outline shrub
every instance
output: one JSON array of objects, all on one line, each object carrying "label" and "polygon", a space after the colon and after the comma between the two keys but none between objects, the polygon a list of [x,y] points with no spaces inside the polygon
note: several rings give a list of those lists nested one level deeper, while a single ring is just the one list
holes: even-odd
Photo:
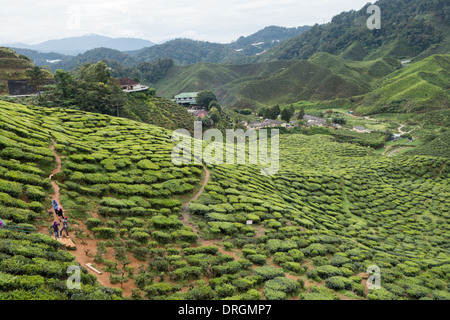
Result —
[{"label": "shrub", "polygon": [[181,221],[180,221],[175,217],[155,216],[151,218],[153,225],[157,228],[166,228],[164,229],[173,228],[177,228],[183,225]]},{"label": "shrub", "polygon": [[263,267],[258,267],[254,269],[254,271],[255,275],[260,276],[263,280],[264,281],[276,278],[277,277],[282,277],[285,275],[282,269],[276,269],[272,267],[268,266],[261,266]]},{"label": "shrub", "polygon": [[166,295],[175,291],[173,287],[169,284],[165,282],[155,284],[145,287],[145,294],[147,298],[151,299],[155,296],[159,296]]},{"label": "shrub", "polygon": [[286,262],[293,262],[294,260],[291,256],[284,252],[276,252],[273,257],[273,262],[278,265],[281,265]]},{"label": "shrub", "polygon": [[88,218],[86,222],[86,225],[89,230],[93,230],[92,229],[100,226],[103,225],[103,221],[101,219],[95,218]]},{"label": "shrub", "polygon": [[216,275],[230,274],[234,274],[240,271],[242,268],[241,264],[238,262],[233,260],[233,261],[228,262],[220,265],[214,266],[212,268],[213,273]]},{"label": "shrub", "polygon": [[198,279],[201,275],[201,267],[190,266],[188,267],[182,267],[175,270],[170,273],[170,276],[172,280],[181,280],[194,279]]},{"label": "shrub", "polygon": [[287,294],[281,291],[269,289],[269,288],[263,290],[264,297],[268,300],[285,300],[287,295]]},{"label": "shrub", "polygon": [[146,243],[148,240],[150,236],[148,233],[144,232],[135,232],[131,234],[131,238],[139,242],[140,243]]},{"label": "shrub", "polygon": [[329,265],[324,265],[326,266],[321,266],[316,268],[317,273],[320,278],[324,279],[336,276],[342,276],[343,274],[342,270],[339,268]]},{"label": "shrub", "polygon": [[312,285],[311,285],[308,293],[305,294],[301,296],[302,301],[303,300],[340,300],[339,296],[331,290],[325,287],[320,287]]},{"label": "shrub", "polygon": [[214,255],[218,253],[219,251],[218,247],[214,246],[198,246],[200,247],[190,248],[186,248],[181,251],[186,255],[186,256],[200,254],[210,254]]},{"label": "shrub", "polygon": [[269,280],[265,282],[265,289],[269,289],[279,291],[281,291],[285,293],[291,293],[297,290],[298,289],[297,285],[293,280],[283,277],[276,277],[276,278]]},{"label": "shrub", "polygon": [[0,179],[0,192],[4,192],[7,193],[13,197],[18,198],[22,193],[22,188],[23,190],[22,184],[15,182]]},{"label": "shrub", "polygon": [[169,243],[173,240],[172,235],[164,232],[158,231],[154,231],[152,234],[153,237],[158,243],[165,244]]},{"label": "shrub", "polygon": [[326,279],[325,282],[326,287],[331,289],[338,290],[352,290],[352,282],[350,279],[343,277],[340,276],[337,276]]},{"label": "shrub", "polygon": [[183,230],[178,231],[179,240],[190,243],[195,243],[198,239],[198,238],[197,234],[191,231]]},{"label": "shrub", "polygon": [[289,271],[293,272],[297,274],[300,274],[304,272],[304,270],[300,263],[294,262],[286,262],[281,265],[284,269],[285,269]]},{"label": "shrub", "polygon": [[287,241],[283,241],[278,239],[271,239],[267,241],[266,247],[268,251],[272,253],[279,252],[281,251],[286,252],[292,249],[296,249],[298,246],[296,242],[288,240]]},{"label": "shrub", "polygon": [[233,285],[229,284],[221,284],[223,285],[216,286],[215,291],[217,292],[218,296],[222,298],[231,296],[235,294],[236,293],[236,289]]},{"label": "shrub", "polygon": [[95,236],[99,238],[108,239],[115,238],[117,232],[115,229],[111,228],[107,228],[105,227],[101,228],[97,227],[98,228],[93,228],[92,231],[94,232]]},{"label": "shrub", "polygon": [[397,298],[397,296],[384,288],[380,288],[380,289],[369,291],[371,292],[367,295],[367,299],[372,300],[396,300]]},{"label": "shrub", "polygon": [[259,265],[263,265],[266,264],[267,258],[265,255],[259,254],[254,254],[246,256],[247,259],[254,263]]}]

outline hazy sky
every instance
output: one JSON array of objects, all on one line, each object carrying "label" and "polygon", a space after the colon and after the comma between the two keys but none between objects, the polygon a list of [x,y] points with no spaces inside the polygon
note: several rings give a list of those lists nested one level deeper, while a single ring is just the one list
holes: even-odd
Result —
[{"label": "hazy sky", "polygon": [[329,22],[333,16],[343,11],[358,10],[371,1],[363,0],[191,0],[80,0],[75,1],[57,0],[0,0],[0,43],[24,42],[30,44],[36,44],[51,39],[57,39],[93,33],[113,37],[130,37],[146,39],[156,43],[179,37],[215,42],[228,43],[242,36],[249,35],[267,26],[273,25],[291,27]]}]

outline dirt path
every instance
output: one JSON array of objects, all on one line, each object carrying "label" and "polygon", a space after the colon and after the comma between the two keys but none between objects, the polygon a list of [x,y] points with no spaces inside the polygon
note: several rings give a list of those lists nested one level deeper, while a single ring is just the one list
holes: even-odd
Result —
[{"label": "dirt path", "polygon": [[205,187],[208,183],[210,179],[210,173],[206,166],[204,164],[203,167],[205,171],[205,177],[204,177],[202,185],[198,192],[194,195],[194,197],[190,199],[188,203],[185,204],[182,210],[182,216],[181,220],[183,224],[191,228],[192,228],[193,232],[197,234],[200,242],[202,238],[201,239],[200,233],[196,227],[191,223],[189,222],[189,218],[190,216],[188,212],[189,206],[190,205],[192,201],[196,201],[203,192]]},{"label": "dirt path", "polygon": [[[109,278],[110,274],[108,272],[104,272],[100,275],[85,266],[89,263],[96,265],[94,261],[94,255],[97,250],[97,244],[99,240],[86,238],[84,239],[75,239],[76,245],[76,250],[70,251],[80,265],[86,268],[88,271],[96,276],[99,283],[105,287],[109,287],[122,288],[124,297],[130,297],[132,289],[136,286],[130,278],[122,287],[120,283],[116,284],[111,284]],[[69,223],[70,221],[70,215],[68,215],[60,201],[60,189],[58,184],[52,178],[61,171],[62,164],[61,163],[61,157],[55,150],[55,140],[50,147],[57,161],[57,167],[52,172],[49,177],[55,192],[52,196],[52,200],[56,200],[63,210],[64,214],[65,215],[69,216]],[[78,225],[77,229],[81,231],[85,234],[89,233],[86,226],[82,223],[78,221]],[[137,268],[141,262],[140,263],[135,259],[129,255],[130,266]],[[59,216],[58,218],[53,209],[52,210],[54,221],[59,221]],[[73,239],[72,237],[74,232],[72,228],[69,238]]]},{"label": "dirt path", "polygon": [[[61,156],[58,155],[55,150],[55,146],[56,144],[54,140],[53,143],[50,147],[50,148],[53,153],[55,157],[57,162],[57,166],[52,172],[49,177],[50,180],[52,185],[55,192],[52,196],[52,200],[56,200],[58,204],[63,210],[64,214],[65,213],[65,209],[64,208],[60,202],[60,189],[58,184],[52,179],[54,175],[55,175],[61,171],[62,164],[61,163]],[[58,217],[59,218],[54,211],[52,209],[54,221],[59,221]]]}]

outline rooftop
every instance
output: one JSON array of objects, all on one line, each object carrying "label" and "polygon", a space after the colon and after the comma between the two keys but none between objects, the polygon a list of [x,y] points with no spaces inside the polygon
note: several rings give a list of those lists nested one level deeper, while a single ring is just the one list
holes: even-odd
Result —
[{"label": "rooftop", "polygon": [[175,96],[175,99],[192,98],[196,98],[198,92],[184,92],[186,93],[181,93]]},{"label": "rooftop", "polygon": [[121,78],[120,81],[120,85],[123,86],[132,86],[137,85],[140,83],[133,81],[135,80],[128,79],[130,78]]}]

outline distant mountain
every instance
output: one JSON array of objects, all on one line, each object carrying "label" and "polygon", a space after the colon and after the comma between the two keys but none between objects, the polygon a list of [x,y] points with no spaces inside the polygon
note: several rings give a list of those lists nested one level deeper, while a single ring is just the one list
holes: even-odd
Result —
[{"label": "distant mountain", "polygon": [[294,28],[289,28],[274,26],[269,26],[249,36],[242,36],[234,42],[227,44],[223,44],[192,40],[188,39],[175,39],[159,45],[155,45],[151,47],[128,53],[132,56],[136,58],[137,62],[152,62],[162,58],[169,58],[174,59],[176,64],[181,65],[188,65],[203,62],[233,64],[239,63],[240,64],[254,62],[257,56],[281,43],[287,39],[300,34],[311,27],[305,26]]},{"label": "distant mountain", "polygon": [[74,55],[83,53],[89,50],[102,47],[123,51],[137,50],[154,45],[155,44],[147,40],[132,38],[112,38],[95,34],[89,34],[79,37],[73,37],[55,40],[51,40],[35,45],[31,45],[20,43],[5,44],[4,46],[25,49],[29,49],[41,52],[53,52],[68,55]]},{"label": "distant mountain", "polygon": [[104,48],[96,48],[85,52],[76,56],[71,56],[67,59],[50,64],[50,67],[54,70],[58,69],[69,70],[73,70],[77,67],[83,64],[90,63],[96,63],[99,61],[105,61],[107,60],[116,61],[122,65],[128,67],[135,65],[135,60],[129,55],[123,52],[114,49]]},{"label": "distant mountain", "polygon": [[225,63],[239,59],[244,55],[223,44],[192,40],[188,39],[176,39],[164,43],[140,50],[135,56],[136,62],[152,62],[162,58],[169,58],[174,59],[175,63],[179,65],[188,65],[202,62],[221,63]]},{"label": "distant mountain", "polygon": [[240,38],[228,45],[230,47],[236,51],[248,56],[255,56],[261,54],[267,50],[274,47],[280,43],[288,39],[298,35],[310,29],[310,26],[305,26],[289,28],[276,26],[269,26],[251,35],[246,37],[242,36]]},{"label": "distant mountain", "polygon": [[388,56],[399,59],[417,57],[423,58],[433,54],[448,53],[450,49],[450,2],[446,0],[425,1],[421,0],[380,0],[374,3],[381,9],[381,29],[368,30],[367,21],[370,16],[367,12],[368,4],[358,11],[343,12],[333,17],[330,23],[320,25],[316,24],[309,30],[284,42],[259,57],[259,61],[269,61],[275,59],[307,59],[317,52],[325,52],[337,55],[341,54],[348,58],[364,59],[370,60]]},{"label": "distant mountain", "polygon": [[66,55],[58,53],[53,52],[49,52],[45,53],[30,49],[27,49],[11,47],[10,49],[14,50],[18,54],[26,56],[34,61],[34,64],[42,67],[47,65],[51,66],[56,63],[69,60],[73,58],[73,56]]}]

